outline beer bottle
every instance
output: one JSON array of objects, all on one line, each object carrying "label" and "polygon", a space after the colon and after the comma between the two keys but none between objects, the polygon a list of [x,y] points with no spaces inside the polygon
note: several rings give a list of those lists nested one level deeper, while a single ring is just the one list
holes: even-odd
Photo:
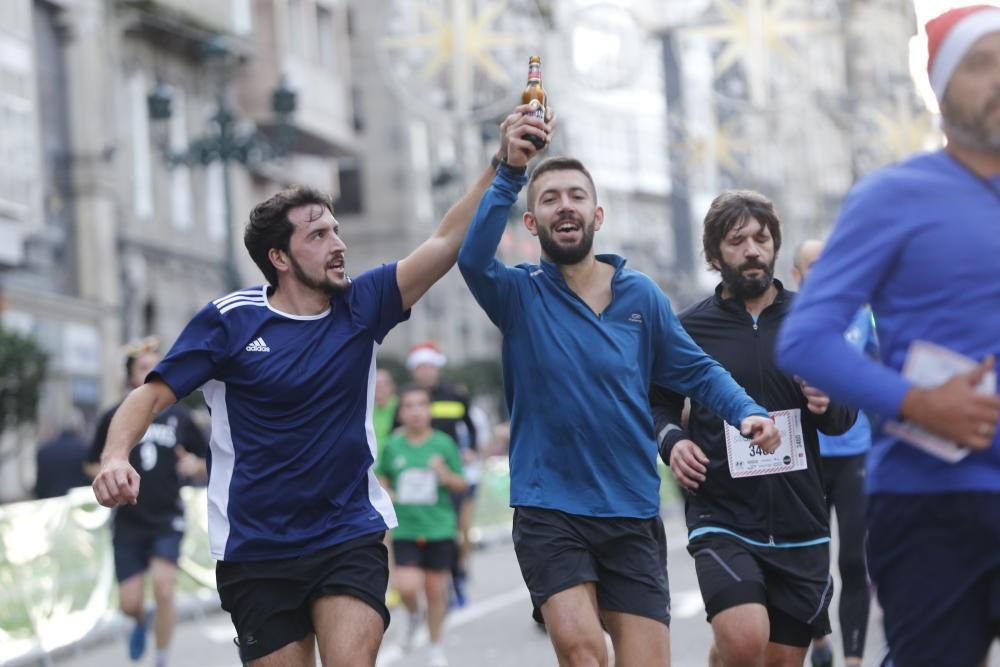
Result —
[{"label": "beer bottle", "polygon": [[[522,104],[531,104],[534,108],[533,115],[544,122],[545,118],[547,100],[546,95],[541,83],[541,58],[537,55],[532,55],[529,59],[529,64],[527,84],[522,93]],[[539,150],[545,146],[544,141],[535,135],[526,135],[522,138],[530,140]]]}]

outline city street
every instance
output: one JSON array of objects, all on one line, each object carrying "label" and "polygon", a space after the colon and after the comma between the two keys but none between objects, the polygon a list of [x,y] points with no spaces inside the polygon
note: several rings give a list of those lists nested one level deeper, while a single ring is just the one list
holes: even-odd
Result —
[{"label": "city street", "polygon": [[[455,667],[535,667],[556,665],[548,639],[530,619],[530,601],[520,577],[510,540],[498,540],[475,553],[470,605],[450,615],[446,646],[451,665]],[[685,550],[686,538],[679,507],[673,506],[666,515],[673,620],[671,636],[673,667],[704,667],[710,640],[710,628],[705,621],[692,560]],[[181,667],[230,667],[238,664],[232,640],[233,632],[228,616],[220,612],[184,622],[179,628],[172,651],[172,664]],[[423,667],[427,659],[426,634],[418,636],[414,649],[408,654],[401,650],[400,641],[404,626],[403,613],[397,609],[380,654],[379,667]],[[125,655],[124,640],[84,649],[80,654],[55,661],[61,667],[104,667],[130,664]],[[872,618],[865,665],[876,665],[883,644],[876,611]],[[1000,667],[1000,649],[995,648],[988,666]],[[844,664],[838,655],[837,665]]]}]

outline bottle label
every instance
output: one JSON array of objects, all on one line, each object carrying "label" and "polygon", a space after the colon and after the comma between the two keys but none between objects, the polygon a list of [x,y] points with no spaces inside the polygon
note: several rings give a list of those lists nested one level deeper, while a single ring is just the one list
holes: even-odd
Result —
[{"label": "bottle label", "polygon": [[532,99],[528,104],[532,107],[532,111],[526,113],[526,115],[534,116],[544,122],[545,118],[545,110],[543,105],[536,99]]},{"label": "bottle label", "polygon": [[534,63],[529,65],[528,80],[530,82],[535,81],[540,83],[541,77],[540,68],[540,64]]}]

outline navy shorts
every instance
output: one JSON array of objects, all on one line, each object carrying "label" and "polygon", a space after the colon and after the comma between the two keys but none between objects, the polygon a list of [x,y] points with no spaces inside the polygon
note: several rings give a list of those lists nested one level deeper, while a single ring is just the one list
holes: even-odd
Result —
[{"label": "navy shorts", "polygon": [[541,608],[548,598],[562,591],[587,582],[595,582],[598,606],[602,610],[625,613],[651,618],[670,626],[670,606],[666,566],[667,550],[663,523],[659,516],[650,519],[585,517],[541,508],[517,507],[514,514],[513,533],[515,552],[534,607],[534,619],[542,623]]},{"label": "navy shorts", "polygon": [[384,531],[357,538],[301,557],[261,561],[235,562],[218,561],[216,571],[217,584],[222,608],[230,614],[236,630],[241,659],[246,662],[261,658],[314,632],[311,611],[312,602],[324,596],[345,595],[359,599],[380,613],[385,629],[389,624],[390,617],[384,601],[388,582],[388,552],[383,542]]},{"label": "navy shorts", "polygon": [[807,647],[812,639],[831,633],[828,608],[833,592],[832,579],[829,573],[829,544],[789,548],[756,546],[724,533],[709,533],[697,537],[689,543],[688,549],[694,559],[699,583],[709,622],[718,613],[741,604],[759,604],[767,608],[770,624],[770,642],[801,647]]},{"label": "navy shorts", "polygon": [[425,570],[444,571],[450,571],[454,566],[457,559],[457,546],[454,539],[436,540],[423,540],[397,539],[392,540],[394,560],[398,566],[414,566]]},{"label": "navy shorts", "polygon": [[148,570],[151,559],[155,557],[176,564],[179,558],[183,533],[175,530],[169,526],[161,528],[132,526],[119,522],[114,526],[112,539],[116,576],[118,583]]},{"label": "navy shorts", "polygon": [[925,666],[974,667],[981,662],[994,638],[1000,636],[1000,492],[965,492],[945,494],[875,494],[868,499],[868,564],[884,614],[884,624],[893,667],[921,667]]}]

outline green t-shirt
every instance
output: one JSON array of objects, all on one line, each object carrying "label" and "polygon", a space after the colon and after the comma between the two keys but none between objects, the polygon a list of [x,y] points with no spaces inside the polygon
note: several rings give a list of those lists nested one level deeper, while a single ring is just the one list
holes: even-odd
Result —
[{"label": "green t-shirt", "polygon": [[386,444],[392,432],[399,401],[398,397],[394,395],[388,400],[386,405],[382,407],[375,405],[373,409],[373,425],[376,439],[378,458],[380,459]]},{"label": "green t-shirt", "polygon": [[463,475],[463,469],[457,446],[453,439],[439,431],[433,431],[425,441],[415,445],[410,443],[402,431],[388,438],[382,455],[377,464],[376,473],[388,479],[395,495],[394,503],[399,525],[393,532],[393,536],[400,539],[444,540],[454,538],[456,531],[456,517],[448,488],[439,482],[429,463],[434,456],[440,456],[454,473]]}]

